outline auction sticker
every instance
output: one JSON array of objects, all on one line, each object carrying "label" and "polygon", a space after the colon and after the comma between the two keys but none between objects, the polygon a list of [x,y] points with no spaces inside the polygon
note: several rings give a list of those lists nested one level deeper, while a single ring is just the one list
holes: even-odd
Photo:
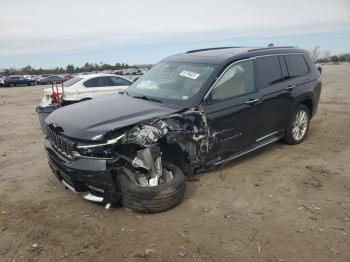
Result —
[{"label": "auction sticker", "polygon": [[190,71],[188,71],[185,70],[181,72],[180,75],[186,77],[193,79],[196,79],[201,75]]}]

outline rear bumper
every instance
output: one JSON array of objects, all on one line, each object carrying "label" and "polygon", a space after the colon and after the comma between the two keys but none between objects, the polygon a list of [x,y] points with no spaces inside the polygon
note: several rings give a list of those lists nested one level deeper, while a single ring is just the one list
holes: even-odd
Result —
[{"label": "rear bumper", "polygon": [[105,203],[114,203],[120,200],[120,194],[114,179],[113,176],[113,168],[109,168],[108,165],[107,160],[81,158],[76,160],[70,160],[62,156],[54,150],[48,140],[44,140],[44,144],[46,151],[49,165],[53,173],[59,181],[63,183],[67,188],[82,195],[82,197],[88,200]]}]

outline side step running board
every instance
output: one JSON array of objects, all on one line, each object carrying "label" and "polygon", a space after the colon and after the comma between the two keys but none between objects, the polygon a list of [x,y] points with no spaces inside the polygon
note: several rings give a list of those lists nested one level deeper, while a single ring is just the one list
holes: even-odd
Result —
[{"label": "side step running board", "polygon": [[277,137],[271,137],[270,139],[266,140],[263,142],[253,146],[249,147],[248,148],[244,150],[234,154],[225,159],[220,160],[215,162],[212,164],[214,167],[219,165],[224,164],[228,162],[243,156],[256,150],[268,145],[281,139],[284,136],[279,136]]}]

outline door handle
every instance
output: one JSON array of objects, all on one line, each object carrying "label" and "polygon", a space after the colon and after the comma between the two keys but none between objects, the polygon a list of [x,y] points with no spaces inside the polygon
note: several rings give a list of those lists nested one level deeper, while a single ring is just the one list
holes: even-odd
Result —
[{"label": "door handle", "polygon": [[294,85],[290,85],[286,87],[286,90],[290,91],[294,89],[296,86]]},{"label": "door handle", "polygon": [[253,105],[261,101],[260,100],[259,98],[256,99],[252,99],[244,103],[248,105]]}]

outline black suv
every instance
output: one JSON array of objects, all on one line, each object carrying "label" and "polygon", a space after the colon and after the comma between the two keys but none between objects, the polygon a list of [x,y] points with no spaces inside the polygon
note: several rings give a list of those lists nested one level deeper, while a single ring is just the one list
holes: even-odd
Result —
[{"label": "black suv", "polygon": [[289,144],[299,144],[305,139],[311,119],[316,113],[321,90],[319,75],[306,50],[290,47],[250,48],[233,47],[194,50],[169,57],[154,65],[151,70],[131,85],[126,92],[76,104],[56,110],[46,120],[48,135],[44,142],[50,166],[57,177],[65,186],[73,191],[81,193],[85,199],[105,203],[107,207],[118,201],[128,208],[143,212],[157,212],[167,210],[181,201],[185,190],[185,178],[203,170],[221,165],[255,150],[282,139]]}]

